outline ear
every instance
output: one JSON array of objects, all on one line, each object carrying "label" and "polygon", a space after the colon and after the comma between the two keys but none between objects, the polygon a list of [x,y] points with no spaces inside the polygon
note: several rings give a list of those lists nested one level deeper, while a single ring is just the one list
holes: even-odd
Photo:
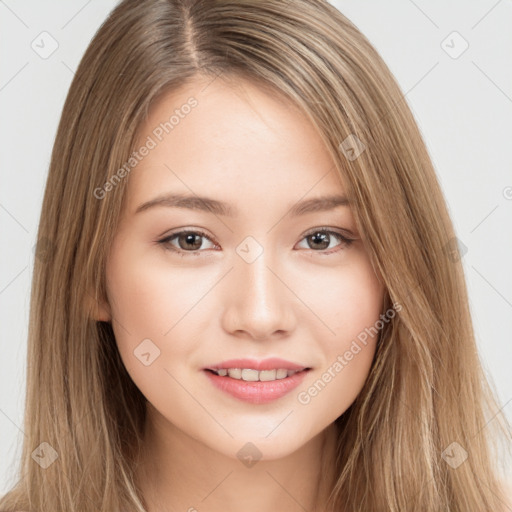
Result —
[{"label": "ear", "polygon": [[86,306],[88,314],[90,317],[97,321],[110,322],[112,318],[110,306],[106,300],[96,299],[93,294],[89,292],[86,296]]}]

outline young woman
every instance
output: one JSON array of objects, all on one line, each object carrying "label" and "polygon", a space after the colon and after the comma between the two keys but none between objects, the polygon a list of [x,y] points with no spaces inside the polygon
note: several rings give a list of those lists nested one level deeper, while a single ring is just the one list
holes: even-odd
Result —
[{"label": "young woman", "polygon": [[429,157],[413,117],[390,71],[363,35],[329,3],[318,0],[214,0],[124,0],[115,8],[91,42],[73,79],[56,138],[41,216],[31,304],[24,446],[18,485],[0,500],[1,511],[260,511],[510,511],[497,462],[498,440],[510,441],[510,429],[482,369],[476,349],[462,268],[454,243],[454,231]]}]

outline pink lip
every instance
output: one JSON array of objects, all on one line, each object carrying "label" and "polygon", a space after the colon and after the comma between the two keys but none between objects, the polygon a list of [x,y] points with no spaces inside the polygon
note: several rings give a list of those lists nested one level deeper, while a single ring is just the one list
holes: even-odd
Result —
[{"label": "pink lip", "polygon": [[308,366],[296,364],[286,360],[278,358],[269,358],[259,361],[252,359],[233,359],[225,361],[205,367],[205,369],[227,369],[231,368],[254,369],[259,371],[263,370],[282,369],[301,371]]},{"label": "pink lip", "polygon": [[[254,404],[262,404],[270,402],[279,398],[285,395],[298,386],[305,376],[308,370],[303,371],[299,371],[291,376],[273,381],[256,381],[250,382],[232,378],[228,376],[220,376],[205,368],[204,372],[214,385],[221,390],[226,392],[239,399]],[[231,360],[229,368],[236,368],[241,366],[231,366]],[[242,368],[252,368],[249,364],[248,366],[242,366]],[[276,368],[274,365],[271,369]],[[278,367],[283,368],[283,366]]]}]

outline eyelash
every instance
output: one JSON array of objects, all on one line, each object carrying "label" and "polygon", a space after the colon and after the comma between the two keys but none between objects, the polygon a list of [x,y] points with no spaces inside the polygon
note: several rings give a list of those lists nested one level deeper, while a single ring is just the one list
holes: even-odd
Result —
[{"label": "eyelash", "polygon": [[[198,256],[205,250],[198,250],[186,251],[173,247],[170,243],[170,241],[182,234],[191,234],[198,235],[205,238],[214,243],[206,233],[200,230],[182,230],[171,234],[162,239],[157,241],[157,243],[163,246],[167,250],[173,251],[182,257],[190,255],[193,256]],[[321,227],[310,231],[305,234],[301,241],[312,235],[319,233],[333,235],[339,239],[341,243],[336,248],[328,250],[318,251],[311,249],[311,251],[325,255],[336,253],[350,246],[355,240],[345,236],[338,232],[326,227]]]}]

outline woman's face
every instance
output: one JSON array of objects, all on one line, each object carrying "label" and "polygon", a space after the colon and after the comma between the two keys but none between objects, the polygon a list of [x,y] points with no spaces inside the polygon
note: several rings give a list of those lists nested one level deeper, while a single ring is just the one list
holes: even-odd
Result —
[{"label": "woman's face", "polygon": [[[376,330],[385,292],[371,265],[349,206],[339,199],[345,194],[332,160],[310,123],[288,103],[272,97],[244,80],[235,88],[219,77],[212,82],[200,81],[167,95],[155,104],[139,134],[137,164],[130,173],[122,218],[107,263],[108,301],[102,319],[111,319],[121,357],[134,382],[149,401],[149,418],[163,433],[180,432],[227,456],[240,458],[239,450],[254,450],[255,456],[272,460],[294,452],[334,422],[353,402],[367,378],[377,342]],[[224,367],[228,375],[216,375],[210,370]],[[288,368],[306,369],[288,377]],[[251,359],[245,362],[228,362],[235,359]]]}]

